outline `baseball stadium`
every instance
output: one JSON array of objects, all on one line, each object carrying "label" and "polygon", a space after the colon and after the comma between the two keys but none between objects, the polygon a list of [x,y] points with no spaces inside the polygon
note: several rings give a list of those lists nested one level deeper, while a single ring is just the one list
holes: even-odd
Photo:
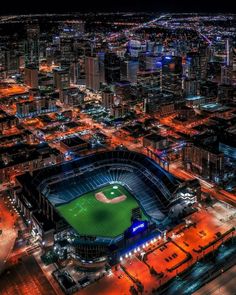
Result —
[{"label": "baseball stadium", "polygon": [[[18,180],[22,188],[21,192],[35,210],[32,214],[34,224],[40,225],[40,222],[34,222],[40,219],[39,214],[43,215],[48,221],[53,229],[54,242],[58,248],[70,249],[71,255],[79,259],[95,260],[102,256],[113,255],[113,259],[129,248],[164,228],[168,222],[170,213],[175,207],[180,205],[184,208],[186,200],[181,197],[184,185],[163,169],[152,159],[142,154],[125,150],[114,150],[116,151],[103,152],[82,157],[69,162],[36,171],[32,173],[19,176]],[[189,194],[188,199],[195,197]],[[37,228],[43,234],[44,230]]]},{"label": "baseball stadium", "polygon": [[[122,233],[131,226],[131,214],[132,210],[139,206],[138,205],[137,201],[127,189],[120,185],[108,185],[97,190],[87,193],[64,205],[62,205],[57,208],[63,218],[78,232],[83,235],[110,237],[116,237]],[[145,219],[144,212],[140,218]]]}]

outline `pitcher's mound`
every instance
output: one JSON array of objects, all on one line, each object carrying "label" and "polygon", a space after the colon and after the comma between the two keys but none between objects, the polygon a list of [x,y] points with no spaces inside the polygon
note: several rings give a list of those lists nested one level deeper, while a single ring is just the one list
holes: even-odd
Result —
[{"label": "pitcher's mound", "polygon": [[109,199],[105,196],[103,192],[98,192],[100,193],[96,193],[95,196],[98,201],[105,203],[110,203],[112,204],[121,202],[125,200],[126,199],[126,195],[122,195],[114,198],[113,199]]}]

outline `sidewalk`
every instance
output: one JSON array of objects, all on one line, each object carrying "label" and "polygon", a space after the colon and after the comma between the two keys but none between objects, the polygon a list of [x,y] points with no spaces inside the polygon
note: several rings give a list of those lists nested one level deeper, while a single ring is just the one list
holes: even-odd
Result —
[{"label": "sidewalk", "polygon": [[47,279],[51,285],[57,295],[64,295],[64,293],[60,287],[58,283],[57,283],[52,275],[53,271],[57,270],[56,269],[54,265],[55,264],[51,264],[47,266],[41,260],[42,251],[40,250],[35,253],[34,252],[34,256],[37,262],[44,274]]}]

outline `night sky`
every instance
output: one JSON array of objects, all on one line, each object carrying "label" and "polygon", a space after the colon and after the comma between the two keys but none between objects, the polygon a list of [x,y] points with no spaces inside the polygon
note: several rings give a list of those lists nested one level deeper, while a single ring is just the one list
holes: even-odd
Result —
[{"label": "night sky", "polygon": [[16,1],[2,0],[1,2],[0,15],[8,14],[35,13],[40,13],[53,12],[58,13],[75,12],[86,12],[107,11],[107,12],[126,11],[171,12],[236,12],[236,6],[234,1],[230,0],[178,0],[142,0],[108,0],[58,0],[55,4],[55,0],[37,0],[31,1],[24,0]]}]

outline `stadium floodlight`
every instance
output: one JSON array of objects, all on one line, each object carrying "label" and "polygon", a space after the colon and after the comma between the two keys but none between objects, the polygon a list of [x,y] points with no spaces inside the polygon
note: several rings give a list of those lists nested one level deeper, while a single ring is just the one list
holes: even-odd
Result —
[{"label": "stadium floodlight", "polygon": [[131,254],[133,253],[129,252],[129,256],[133,255]]},{"label": "stadium floodlight", "polygon": [[121,255],[120,260],[121,262],[123,259]]},{"label": "stadium floodlight", "polygon": [[128,254],[126,254],[125,257],[128,258]]},{"label": "stadium floodlight", "polygon": [[137,253],[137,249],[135,247],[134,252],[135,253]]}]

